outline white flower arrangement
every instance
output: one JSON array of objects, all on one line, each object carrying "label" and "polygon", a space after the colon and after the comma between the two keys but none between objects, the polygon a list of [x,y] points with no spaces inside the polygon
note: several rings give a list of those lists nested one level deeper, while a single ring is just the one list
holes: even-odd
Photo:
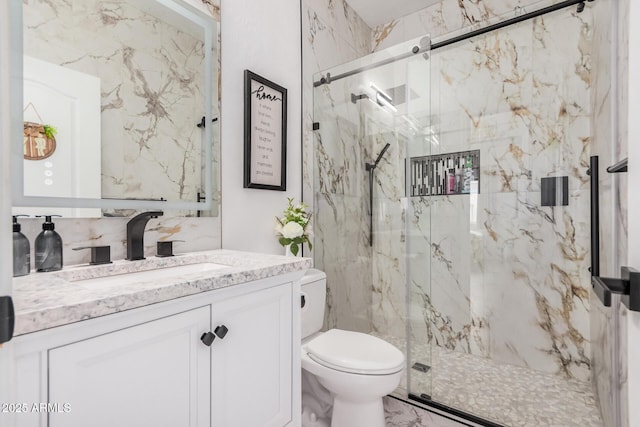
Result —
[{"label": "white flower arrangement", "polygon": [[291,253],[296,256],[303,244],[306,243],[311,251],[312,245],[310,239],[313,235],[311,224],[311,214],[307,212],[308,205],[301,203],[294,206],[294,198],[288,198],[288,206],[284,211],[284,216],[281,218],[276,217],[277,223],[276,228],[279,238],[279,243],[283,246],[290,246]]}]

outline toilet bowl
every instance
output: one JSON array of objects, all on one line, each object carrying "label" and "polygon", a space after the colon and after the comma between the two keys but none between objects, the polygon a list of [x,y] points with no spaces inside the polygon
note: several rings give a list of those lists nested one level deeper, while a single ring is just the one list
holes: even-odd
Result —
[{"label": "toilet bowl", "polygon": [[303,339],[301,349],[301,359],[302,369],[316,378],[318,382],[328,390],[332,398],[331,427],[385,427],[382,397],[394,391],[400,382],[404,366],[404,355],[396,348],[382,339],[367,334],[337,329],[320,332],[324,315],[324,307],[326,291],[326,277],[323,272],[311,269],[302,281],[303,304],[302,313]]}]

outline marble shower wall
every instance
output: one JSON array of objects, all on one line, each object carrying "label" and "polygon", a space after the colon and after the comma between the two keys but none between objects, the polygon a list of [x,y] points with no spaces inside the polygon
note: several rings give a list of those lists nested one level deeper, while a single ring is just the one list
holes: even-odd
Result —
[{"label": "marble shower wall", "polygon": [[[61,218],[56,221],[56,229],[62,237],[64,242],[63,257],[65,266],[88,263],[90,259],[89,251],[73,251],[74,247],[101,245],[110,245],[112,259],[124,259],[126,255],[125,237],[127,218],[111,218],[71,219]],[[166,211],[164,216],[157,219],[150,220],[146,228],[145,239],[145,256],[153,256],[156,252],[156,240],[184,240],[184,242],[174,244],[175,253],[217,249],[221,248],[221,227],[220,216],[213,217],[175,216],[176,212]],[[219,22],[220,18],[220,5],[219,0],[185,0],[185,2],[209,14]],[[42,219],[24,219],[20,221],[23,226],[22,230],[32,242],[41,230]],[[214,100],[218,98],[219,81],[214,87]],[[214,176],[219,176],[219,168],[217,163],[214,167]],[[71,2],[61,3],[58,7],[69,7]],[[215,140],[214,150],[219,150],[219,141]],[[86,40],[91,42],[93,34]],[[217,194],[217,201],[221,200]]]},{"label": "marble shower wall", "polygon": [[[368,332],[371,328],[372,274],[369,243],[364,164],[369,152],[358,138],[361,124],[357,107],[348,101],[349,88],[346,80],[314,90],[313,84],[316,73],[366,55],[369,50],[371,30],[347,4],[344,0],[304,0],[302,4],[303,84],[303,199],[314,210],[314,249],[310,255],[314,257],[315,267],[326,271],[328,279],[328,294],[325,326]],[[312,128],[314,120],[322,125],[315,133]],[[314,119],[314,96],[316,107]]]},{"label": "marble shower wall", "polygon": [[[593,131],[592,154],[599,156],[600,166],[600,272],[602,276],[619,277],[620,266],[625,264],[627,257],[627,174],[609,174],[605,172],[606,167],[627,156],[627,142],[624,137],[627,133],[627,92],[628,76],[624,71],[628,69],[628,18],[629,1],[602,0],[594,3],[593,83],[592,98],[593,112],[592,125]],[[620,304],[619,298],[614,298],[611,307],[605,307],[591,291],[592,309],[590,314],[592,333],[592,381],[601,409],[605,426],[627,426],[626,365],[627,346],[626,339],[626,308]],[[611,79],[612,72],[616,72],[618,79]]]},{"label": "marble shower wall", "polygon": [[[99,77],[101,82],[102,196],[114,198],[144,198],[196,201],[196,193],[203,190],[201,152],[203,131],[195,126],[203,112],[204,96],[204,43],[187,30],[166,23],[132,2],[91,0],[87,2],[66,2],[24,1],[24,29],[25,53],[46,61]],[[218,85],[215,81],[213,99],[217,100]]]}]

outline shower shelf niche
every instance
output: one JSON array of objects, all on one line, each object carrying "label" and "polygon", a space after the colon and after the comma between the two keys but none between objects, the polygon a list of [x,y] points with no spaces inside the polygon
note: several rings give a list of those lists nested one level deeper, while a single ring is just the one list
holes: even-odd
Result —
[{"label": "shower shelf niche", "polygon": [[471,150],[433,155],[413,157],[409,158],[409,185],[408,192],[410,197],[465,194],[480,194],[480,150]]}]

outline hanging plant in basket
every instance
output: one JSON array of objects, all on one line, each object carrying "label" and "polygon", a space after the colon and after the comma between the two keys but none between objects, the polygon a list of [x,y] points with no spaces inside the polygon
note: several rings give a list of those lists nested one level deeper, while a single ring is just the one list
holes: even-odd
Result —
[{"label": "hanging plant in basket", "polygon": [[[56,148],[56,141],[55,136],[57,133],[57,129],[51,125],[26,121],[24,124],[24,159],[29,160],[40,160],[45,159],[53,154]],[[28,103],[25,112],[30,106],[34,111],[42,123],[42,120],[32,103]]]}]

